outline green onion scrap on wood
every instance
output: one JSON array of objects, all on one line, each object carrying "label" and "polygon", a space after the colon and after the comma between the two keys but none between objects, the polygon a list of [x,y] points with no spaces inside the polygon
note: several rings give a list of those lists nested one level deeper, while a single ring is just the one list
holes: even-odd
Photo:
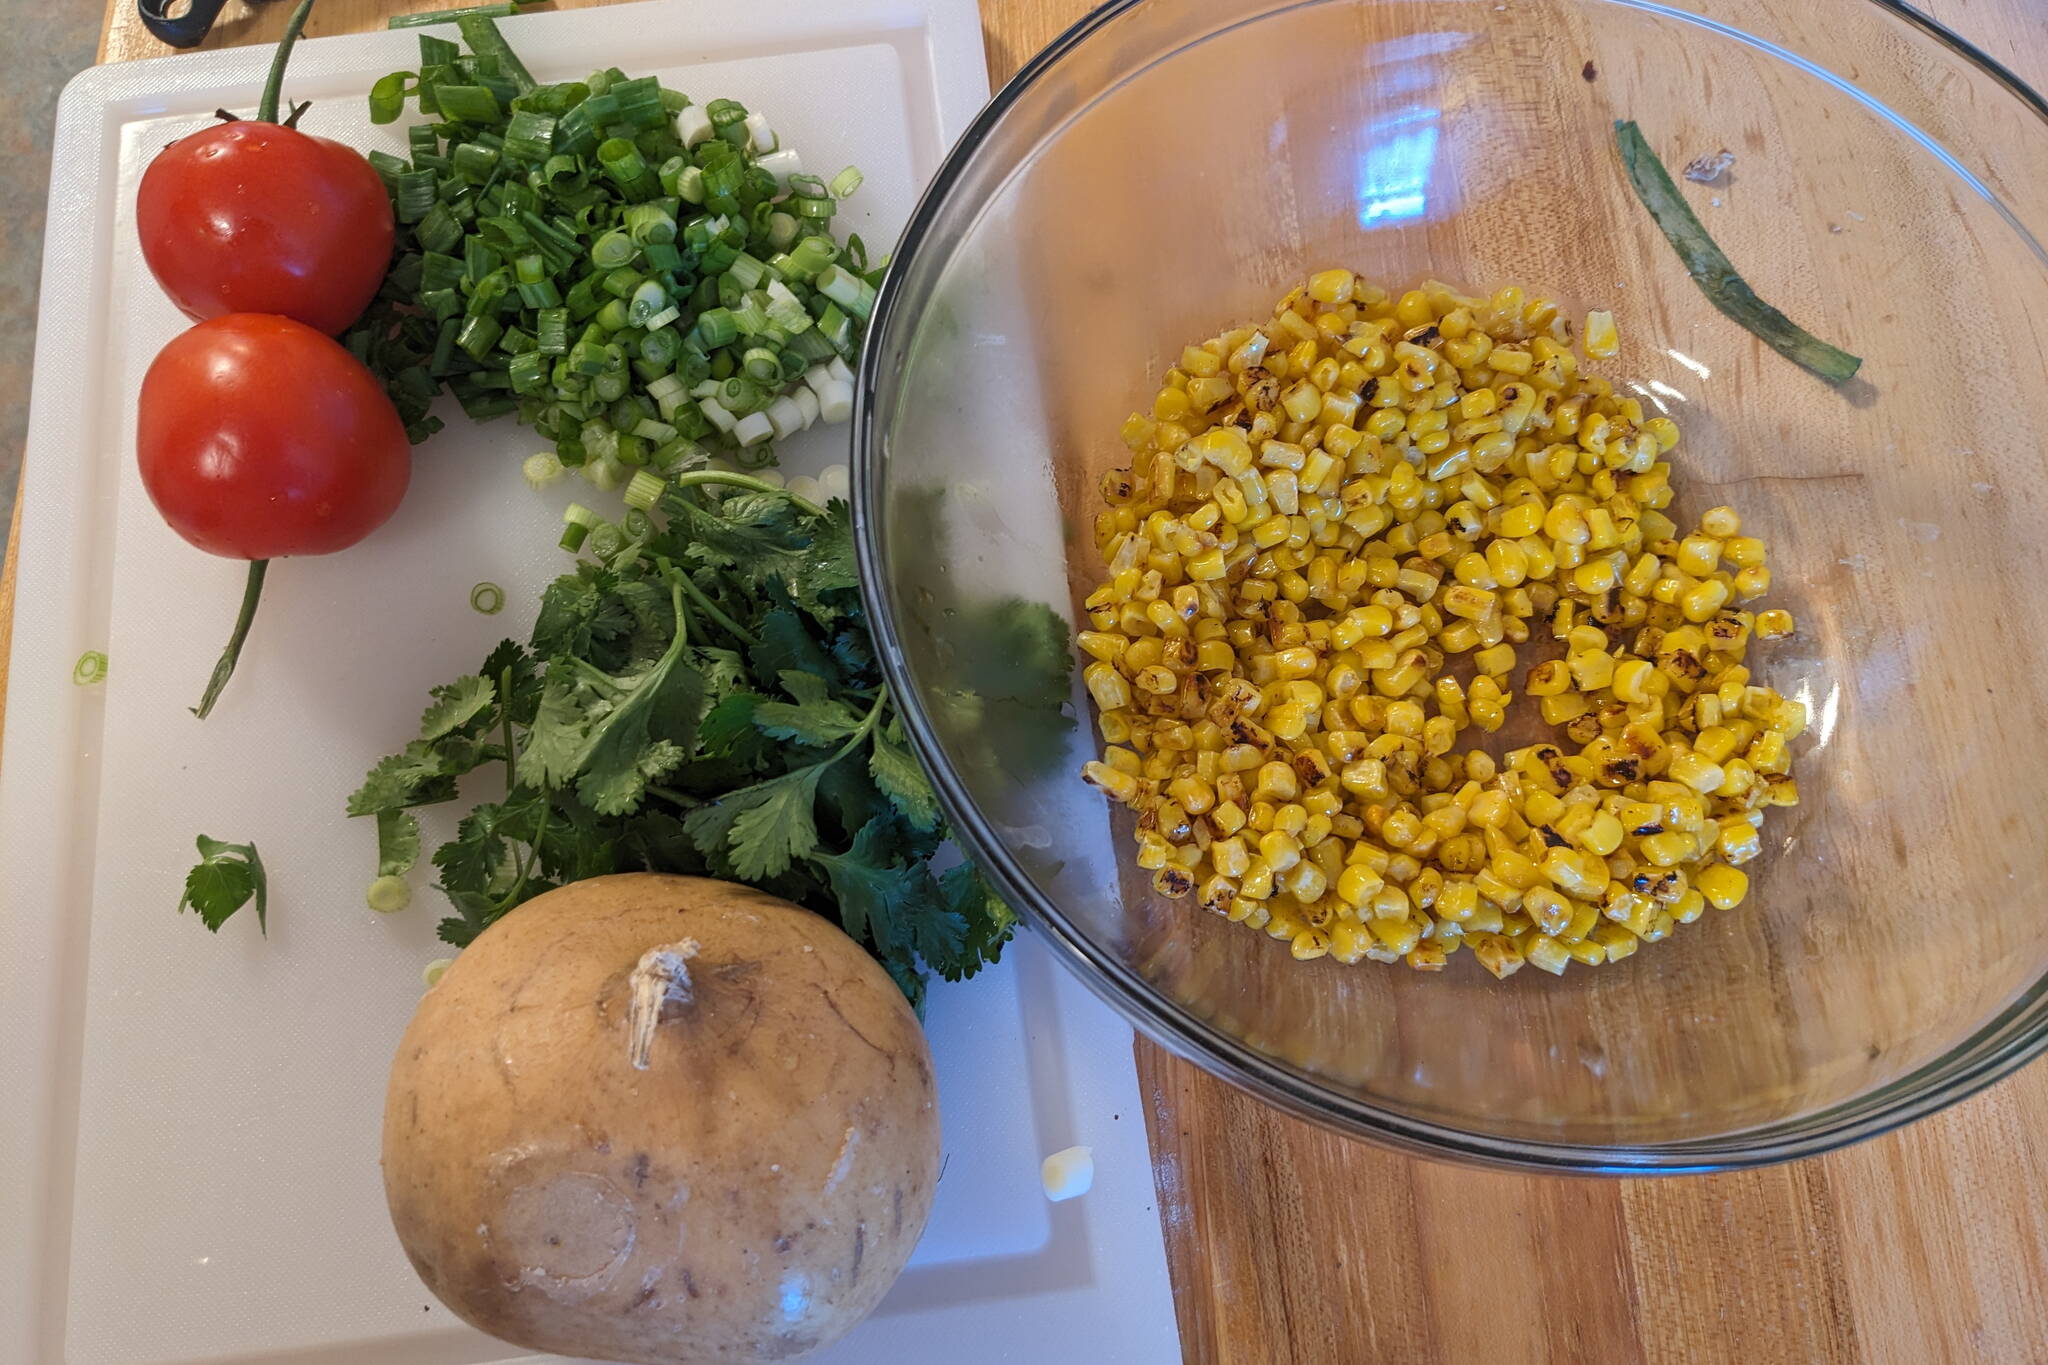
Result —
[{"label": "green onion scrap on wood", "polygon": [[1761,300],[1706,231],[1633,120],[1615,122],[1616,141],[1626,173],[1639,198],[1701,290],[1719,310],[1793,362],[1831,383],[1842,384],[1857,374],[1862,359],[1814,337],[1773,306]]}]

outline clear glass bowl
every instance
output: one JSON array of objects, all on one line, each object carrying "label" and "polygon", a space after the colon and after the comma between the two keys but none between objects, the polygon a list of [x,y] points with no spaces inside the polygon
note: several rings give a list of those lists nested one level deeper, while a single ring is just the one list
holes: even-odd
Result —
[{"label": "clear glass bowl", "polygon": [[[889,677],[962,839],[1069,964],[1154,1038],[1270,1101],[1343,1130],[1434,1154],[1553,1169],[1690,1171],[1817,1153],[1932,1111],[2014,1069],[2048,1042],[2043,628],[2048,625],[2048,255],[2048,104],[1985,58],[1915,14],[1888,6],[1693,0],[1682,8],[1618,0],[1129,0],[1102,8],[1057,41],[1002,92],[954,151],[910,225],[867,342],[855,462],[863,565]],[[1772,815],[1750,897],[1611,967],[1492,980],[1464,953],[1444,973],[1291,959],[1282,943],[1152,893],[1101,800],[1074,775],[1096,740],[1080,693],[1073,730],[1052,734],[1003,697],[1016,662],[990,650],[989,605],[1019,595],[1072,615],[1102,574],[1090,533],[1101,472],[1129,462],[1117,432],[1186,343],[1268,316],[1275,298],[1310,271],[1339,263],[1389,286],[1435,277],[1477,290],[1511,282],[1618,316],[1625,350],[1599,369],[1681,423],[1680,514],[1729,501],[1772,546],[1777,602],[1797,614],[1799,636],[1762,653],[1766,681],[1811,706],[1799,763],[1804,804]],[[1725,146],[1737,157],[1724,184],[1683,186],[1703,220],[1765,299],[1866,360],[1859,379],[1836,390],[1796,368],[1711,308],[1626,186],[1613,145],[1615,119],[1635,118],[1672,170]]]}]

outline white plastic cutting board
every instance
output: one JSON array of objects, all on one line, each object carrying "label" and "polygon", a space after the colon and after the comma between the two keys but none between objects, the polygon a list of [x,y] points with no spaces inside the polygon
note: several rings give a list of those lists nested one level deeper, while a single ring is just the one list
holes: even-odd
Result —
[{"label": "white plastic cutting board", "polygon": [[[269,52],[246,48],[95,69],[74,80],[61,102],[35,375],[0,811],[0,1365],[450,1365],[521,1358],[457,1322],[417,1284],[387,1224],[376,1157],[385,1069],[432,958],[439,897],[418,872],[414,908],[386,918],[364,908],[374,831],[341,810],[367,766],[412,733],[428,686],[471,669],[502,634],[524,634],[539,587],[568,561],[552,548],[561,505],[585,485],[529,492],[516,467],[536,443],[507,419],[478,428],[449,408],[449,428],[417,452],[412,493],[390,524],[343,556],[279,562],[236,678],[208,723],[189,716],[237,604],[243,567],[194,552],[156,519],[132,466],[133,400],[148,361],[184,323],[153,284],[133,243],[133,187],[154,150],[223,106],[252,106]],[[947,1159],[932,1221],[911,1267],[878,1314],[821,1361],[1168,1361],[1179,1357],[1128,1029],[1027,940],[982,980],[935,992],[928,1020],[940,1081]],[[987,94],[975,0],[664,0],[509,20],[506,33],[542,80],[612,65],[764,111],[814,171],[858,162],[868,178],[841,221],[876,245],[894,241],[921,185]],[[380,33],[302,43],[285,93],[315,102],[307,130],[402,152],[404,123],[372,130],[362,100],[375,77],[417,63],[413,33]],[[215,937],[173,908],[198,833],[259,844],[272,876],[269,938],[246,911]],[[1077,1142],[1095,1147],[1098,1179],[1085,1199],[1051,1206],[1038,1187],[1041,1156]],[[846,459],[844,428],[815,431],[783,452],[793,473]],[[73,687],[71,665],[88,648],[111,656],[104,687]],[[489,619],[467,606],[471,585],[503,584],[508,609]]]}]

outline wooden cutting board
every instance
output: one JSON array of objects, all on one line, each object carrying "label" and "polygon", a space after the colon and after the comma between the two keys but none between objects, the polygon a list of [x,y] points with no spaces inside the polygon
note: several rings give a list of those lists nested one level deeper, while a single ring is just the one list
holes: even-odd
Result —
[{"label": "wooden cutting board", "polygon": [[[1479,1172],[1390,1155],[1285,1117],[1142,1041],[1136,1047],[1185,1352],[1191,1362],[1429,1362],[1685,1363],[2046,1361],[2048,1348],[2048,1067],[2035,1066],[1968,1102],[1895,1134],[1816,1160],[1763,1171],[1667,1180],[1552,1179]],[[1921,0],[1922,6],[2039,88],[2048,87],[2048,20],[2038,0]],[[1088,7],[1085,0],[981,0],[992,83],[998,84]],[[427,0],[322,0],[309,33],[367,30]],[[271,41],[289,7],[234,0],[208,45]],[[101,54],[108,62],[162,54],[127,0],[110,0]],[[0,589],[0,698],[4,690],[14,577],[13,536]],[[1846,7],[1866,0],[1809,0]]]}]

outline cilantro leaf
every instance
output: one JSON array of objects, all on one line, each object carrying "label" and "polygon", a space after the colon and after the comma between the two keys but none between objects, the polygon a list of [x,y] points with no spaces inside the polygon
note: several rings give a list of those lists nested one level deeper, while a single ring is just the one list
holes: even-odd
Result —
[{"label": "cilantro leaf", "polygon": [[786,870],[793,859],[810,855],[818,847],[814,810],[818,783],[825,764],[813,764],[729,794],[718,801],[692,810],[683,822],[686,832],[715,867],[730,868],[731,874],[746,881],[775,876]]},{"label": "cilantro leaf", "polygon": [[698,730],[700,752],[707,754],[723,754],[731,751],[741,739],[755,735],[753,718],[755,709],[765,699],[756,693],[741,691],[728,694],[704,715]]},{"label": "cilantro leaf", "polygon": [[[818,854],[815,860],[824,865],[838,904],[843,928],[858,941],[865,940],[885,959],[918,948],[919,940],[956,944],[964,939],[964,921],[947,927],[932,922],[952,913],[944,904],[936,882],[923,862],[904,864],[894,858],[888,830],[878,821],[862,830],[845,854]],[[946,950],[949,958],[958,948]]]},{"label": "cilantro leaf", "polygon": [[253,898],[260,931],[267,937],[267,876],[255,844],[223,842],[201,834],[196,841],[201,860],[188,872],[177,911],[192,909],[210,931],[217,933],[223,923]]},{"label": "cilantro leaf", "polygon": [[348,799],[347,814],[356,816],[447,801],[456,796],[456,779],[488,760],[503,757],[500,748],[470,736],[448,735],[436,741],[413,740],[400,752],[380,760],[366,776],[365,781]]},{"label": "cilantro leaf", "polygon": [[575,696],[575,688],[566,675],[551,674],[542,691],[535,715],[525,737],[515,764],[516,779],[521,785],[558,786],[574,778],[584,737],[583,710]]},{"label": "cilantro leaf", "polygon": [[530,724],[539,701],[541,682],[533,656],[519,643],[506,638],[494,648],[479,671],[480,676],[490,680],[500,691],[499,704],[509,710],[513,724],[521,726]]},{"label": "cilantro leaf", "polygon": [[441,873],[441,887],[446,892],[468,891],[487,897],[507,854],[507,845],[498,828],[502,807],[494,802],[480,805],[459,823],[456,838],[436,849],[431,860]]},{"label": "cilantro leaf", "polygon": [[934,788],[921,767],[908,750],[882,735],[876,735],[870,750],[868,768],[877,786],[911,825],[922,831],[930,831],[939,823],[940,813]]},{"label": "cilantro leaf", "polygon": [[951,963],[927,956],[927,961],[948,980],[958,980],[999,959],[1001,948],[1013,934],[1018,919],[1013,909],[991,890],[975,865],[965,861],[939,876],[940,888],[947,906],[964,920],[968,931],[957,959]]},{"label": "cilantro leaf", "polygon": [[417,819],[407,810],[379,810],[376,815],[378,846],[378,876],[403,876],[416,865],[421,848],[421,833]]},{"label": "cilantro leaf", "polygon": [[780,684],[796,703],[767,700],[755,704],[752,723],[768,736],[823,748],[849,736],[859,729],[863,718],[851,706],[828,695],[828,683],[817,675],[796,670],[786,670],[779,674]]},{"label": "cilantro leaf", "polygon": [[[580,564],[576,572],[558,577],[544,590],[541,607],[531,636],[535,652],[546,658],[587,656],[604,646],[613,646],[633,635],[636,624],[628,604],[617,595],[618,578],[611,571],[589,563]],[[607,655],[607,660],[615,665],[626,660]]]},{"label": "cilantro leaf", "polygon": [[776,677],[787,671],[797,671],[837,680],[841,671],[833,656],[812,635],[796,612],[778,606],[763,615],[757,631],[757,642],[750,648],[748,659],[756,671],[766,677]]},{"label": "cilantro leaf", "polygon": [[453,683],[433,688],[431,694],[434,699],[422,716],[420,735],[421,741],[432,741],[441,738],[467,726],[480,714],[493,709],[496,699],[496,689],[492,682],[482,677],[471,675],[462,677]]},{"label": "cilantro leaf", "polygon": [[811,539],[802,556],[797,577],[789,585],[794,600],[823,622],[858,610],[858,576],[850,506],[845,500],[835,499],[828,504],[825,517],[811,522]]}]

